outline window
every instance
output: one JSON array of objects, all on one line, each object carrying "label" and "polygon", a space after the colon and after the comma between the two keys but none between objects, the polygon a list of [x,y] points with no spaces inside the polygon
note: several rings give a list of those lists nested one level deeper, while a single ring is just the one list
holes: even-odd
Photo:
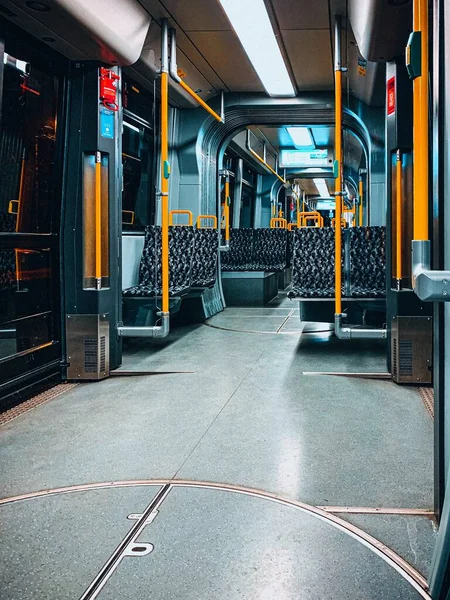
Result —
[{"label": "window", "polygon": [[4,53],[4,66],[2,114],[0,136],[0,225],[18,233],[50,233],[53,229],[53,221],[55,194],[55,166],[58,90],[58,79],[51,74],[44,73],[29,63]]},{"label": "window", "polygon": [[155,197],[155,141],[153,120],[154,116],[154,105],[153,98],[132,81],[125,77],[124,84],[124,111],[122,143],[123,182],[122,205],[122,225],[123,231],[143,231],[145,226],[154,223],[156,206]]},{"label": "window", "polygon": [[126,116],[124,120],[122,144],[123,174],[122,215],[123,230],[128,231],[144,230],[145,225],[154,224],[155,212],[154,167],[154,138],[151,130]]}]

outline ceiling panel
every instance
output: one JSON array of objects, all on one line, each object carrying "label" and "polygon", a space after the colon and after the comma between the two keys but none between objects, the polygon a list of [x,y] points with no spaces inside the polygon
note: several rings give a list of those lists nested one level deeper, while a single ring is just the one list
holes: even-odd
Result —
[{"label": "ceiling panel", "polygon": [[232,29],[230,24],[218,0],[162,0],[162,3],[167,10],[185,31],[224,31]]},{"label": "ceiling panel", "polygon": [[[141,5],[145,8],[154,19],[153,24],[157,30],[155,34],[159,45],[160,43],[160,28],[159,24],[162,18],[169,18],[169,27],[175,27],[177,30],[177,47],[184,53],[186,57],[217,91],[226,87],[225,83],[220,79],[211,66],[208,61],[202,54],[193,42],[171,17],[171,14],[159,0],[140,0]],[[178,4],[186,6],[190,5],[190,0],[178,0]],[[190,80],[189,70],[187,70],[186,83],[194,85]],[[161,54],[159,49],[156,53],[158,61]],[[181,57],[178,61],[181,67]]]},{"label": "ceiling panel", "polygon": [[233,31],[216,31],[214,32],[190,32],[189,36],[199,50],[207,59],[209,63],[228,87],[232,91],[262,92],[264,89],[246,54]]},{"label": "ceiling panel", "polygon": [[293,0],[271,0],[280,28],[281,29],[329,29],[329,19],[328,0]]},{"label": "ceiling panel", "polygon": [[302,31],[298,30],[283,30],[282,34],[284,42],[292,67],[299,91],[325,91],[332,90],[334,85],[330,40],[329,30]]}]

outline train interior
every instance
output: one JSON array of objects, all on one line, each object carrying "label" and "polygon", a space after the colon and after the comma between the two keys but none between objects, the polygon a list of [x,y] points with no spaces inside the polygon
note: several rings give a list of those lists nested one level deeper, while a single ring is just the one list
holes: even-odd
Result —
[{"label": "train interior", "polygon": [[450,5],[444,0],[298,0],[97,0],[0,0],[0,323],[1,585],[5,599],[280,599],[332,600],[377,598],[450,600],[450,317],[447,287],[450,276]]}]

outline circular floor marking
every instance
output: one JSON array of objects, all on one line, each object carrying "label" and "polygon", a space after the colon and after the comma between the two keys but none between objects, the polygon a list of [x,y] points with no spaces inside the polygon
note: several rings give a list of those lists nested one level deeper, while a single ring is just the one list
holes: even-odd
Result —
[{"label": "circular floor marking", "polygon": [[36,499],[52,495],[65,494],[117,487],[137,487],[161,485],[168,485],[172,488],[179,487],[184,487],[217,490],[247,495],[277,503],[297,509],[323,521],[345,533],[369,549],[381,558],[404,578],[423,598],[431,600],[426,579],[405,560],[383,543],[359,528],[335,515],[331,514],[320,508],[295,500],[283,497],[268,491],[236,485],[202,481],[162,479],[147,480],[143,479],[92,483],[42,490],[0,499],[0,506],[15,502]]}]

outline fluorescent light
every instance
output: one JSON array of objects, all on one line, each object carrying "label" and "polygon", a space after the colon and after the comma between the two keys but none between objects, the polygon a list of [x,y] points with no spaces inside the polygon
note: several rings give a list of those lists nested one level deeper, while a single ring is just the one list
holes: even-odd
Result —
[{"label": "fluorescent light", "polygon": [[286,129],[293,141],[295,146],[300,147],[314,147],[314,143],[309,127],[287,127]]},{"label": "fluorescent light", "polygon": [[7,65],[17,69],[26,74],[27,64],[25,61],[22,61],[11,56],[6,53],[4,53],[3,61],[5,65]]},{"label": "fluorescent light", "polygon": [[325,179],[315,179],[313,180],[319,192],[321,198],[329,198],[330,196],[327,185]]},{"label": "fluorescent light", "polygon": [[123,125],[133,130],[134,131],[139,133],[140,131],[141,130],[137,127],[125,121],[123,121]]},{"label": "fluorescent light", "polygon": [[[263,0],[219,0],[233,28],[267,93],[271,96],[295,96],[295,91],[291,81],[278,44]],[[240,69],[238,64],[235,69]]]}]

